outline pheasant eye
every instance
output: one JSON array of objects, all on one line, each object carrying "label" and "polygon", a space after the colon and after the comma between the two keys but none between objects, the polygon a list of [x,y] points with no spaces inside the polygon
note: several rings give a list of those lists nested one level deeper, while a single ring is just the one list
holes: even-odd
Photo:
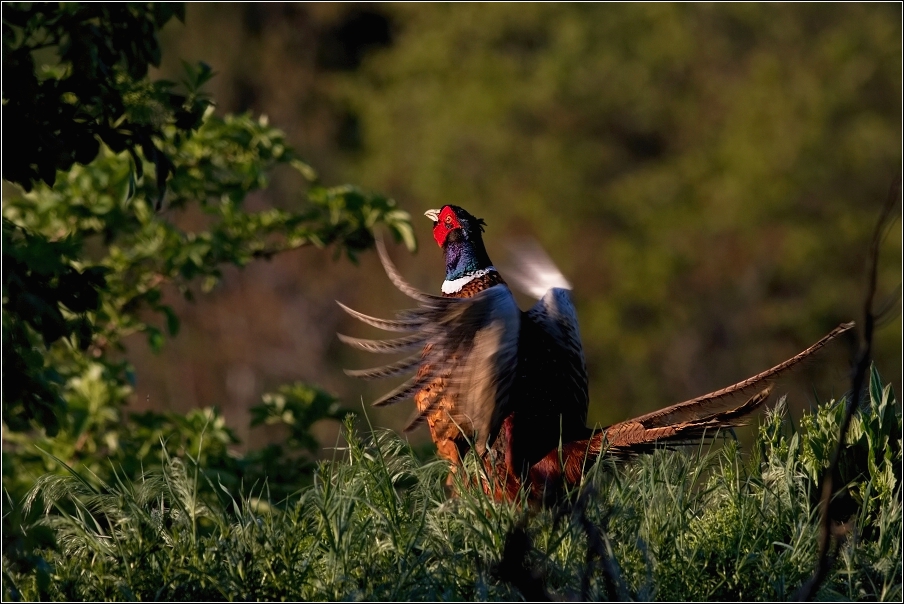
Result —
[{"label": "pheasant eye", "polygon": [[447,215],[444,220],[447,225],[451,225],[452,223],[452,217],[449,215]]}]

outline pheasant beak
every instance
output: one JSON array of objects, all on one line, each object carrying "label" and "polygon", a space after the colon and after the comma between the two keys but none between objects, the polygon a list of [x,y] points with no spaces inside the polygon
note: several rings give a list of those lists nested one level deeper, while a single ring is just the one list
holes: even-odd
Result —
[{"label": "pheasant beak", "polygon": [[439,221],[439,217],[440,209],[431,209],[423,213],[426,217],[435,223]]}]

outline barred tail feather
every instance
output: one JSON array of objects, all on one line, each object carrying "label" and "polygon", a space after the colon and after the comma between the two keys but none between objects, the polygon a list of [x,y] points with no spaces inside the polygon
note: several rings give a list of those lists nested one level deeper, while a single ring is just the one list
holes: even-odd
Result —
[{"label": "barred tail feather", "polygon": [[[771,382],[820,350],[829,342],[853,327],[855,323],[849,322],[840,325],[818,341],[800,353],[769,369],[726,388],[643,415],[612,426],[603,430],[610,448],[642,448],[661,443],[684,441],[698,442],[705,433],[742,424],[745,418],[764,403],[772,389]],[[737,396],[756,388],[761,390],[740,405],[728,407]]]},{"label": "barred tail feather", "polygon": [[798,354],[767,370],[730,386],[687,401],[682,402],[650,413],[631,420],[647,425],[664,426],[691,420],[703,414],[711,413],[722,404],[745,391],[749,391],[777,378],[817,352],[833,339],[854,327],[854,322],[841,324],[814,344]]},{"label": "barred tail feather", "polygon": [[616,424],[601,431],[592,438],[590,451],[601,451],[604,445],[614,454],[636,453],[661,445],[676,445],[697,444],[704,437],[714,437],[719,430],[745,425],[750,414],[763,405],[768,399],[772,389],[771,384],[735,408],[719,411],[686,421],[663,425],[646,423],[636,420],[630,420]]},{"label": "barred tail feather", "polygon": [[[773,388],[772,381],[814,354],[832,340],[855,326],[852,322],[842,324],[807,349],[770,369],[726,388],[631,419],[594,432],[590,438],[564,444],[561,449],[552,450],[529,470],[529,480],[532,497],[543,499],[561,487],[563,481],[573,484],[580,480],[585,468],[589,467],[604,452],[620,457],[630,457],[653,450],[658,446],[698,445],[703,438],[715,437],[719,430],[744,425],[751,415],[767,401]],[[755,388],[761,389],[740,404],[728,405],[740,394]]]}]

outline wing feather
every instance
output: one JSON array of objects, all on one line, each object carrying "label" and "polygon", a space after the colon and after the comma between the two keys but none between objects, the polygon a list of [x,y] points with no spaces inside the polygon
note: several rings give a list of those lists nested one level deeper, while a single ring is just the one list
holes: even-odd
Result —
[{"label": "wing feather", "polygon": [[406,352],[417,349],[422,348],[425,341],[424,335],[418,332],[412,335],[394,339],[384,340],[363,339],[347,336],[343,334],[337,334],[337,337],[344,343],[360,350],[377,353],[385,353],[389,354]]},{"label": "wing feather", "polygon": [[421,348],[424,352],[381,367],[346,371],[350,375],[366,379],[388,377],[416,370],[416,375],[374,402],[374,406],[385,406],[410,398],[430,384],[432,388],[429,401],[412,419],[408,430],[423,423],[431,413],[436,413],[441,399],[455,402],[448,410],[450,418],[466,431],[477,433],[479,451],[497,430],[502,420],[501,410],[506,409],[516,372],[521,314],[508,287],[503,284],[493,286],[470,298],[448,298],[426,294],[407,284],[389,259],[382,242],[378,242],[378,251],[389,278],[401,291],[419,302],[418,308],[401,311],[395,320],[375,318],[339,304],[350,315],[370,325],[390,331],[410,331],[411,335],[389,340],[369,340],[340,335],[342,341],[354,347],[372,352],[389,353]]},{"label": "wing feather", "polygon": [[[533,322],[540,334],[538,343],[532,345],[525,343],[525,354],[533,350],[532,354],[546,356],[540,361],[551,367],[549,371],[556,376],[556,392],[559,402],[558,411],[567,422],[574,424],[575,429],[585,425],[589,400],[587,369],[577,319],[577,314],[568,290],[560,288],[551,288],[526,314],[525,320]],[[527,387],[531,389],[531,375],[526,375]],[[533,365],[531,361],[527,360],[526,365]]]},{"label": "wing feather", "polygon": [[343,371],[349,376],[369,380],[396,376],[405,373],[422,364],[424,355],[418,354],[403,359],[397,362],[369,369],[355,370],[347,369]]},{"label": "wing feather", "polygon": [[398,271],[390,259],[386,251],[385,246],[381,238],[376,239],[376,246],[380,259],[385,271],[392,282],[398,289],[410,297],[420,302],[427,302],[444,300],[444,298],[428,294],[417,289],[407,283]]},{"label": "wing feather", "polygon": [[[562,403],[559,410],[581,425],[585,423],[589,398],[586,365],[578,324],[577,315],[570,292],[571,285],[545,251],[535,241],[524,241],[509,247],[517,263],[506,272],[518,288],[539,300],[526,314],[525,320],[530,322],[539,329],[539,342],[524,342],[525,353],[547,356],[540,362],[548,365],[554,361],[558,398]],[[532,375],[524,375],[530,389]],[[526,365],[535,365],[528,359]]]},{"label": "wing feather", "polygon": [[412,317],[404,320],[390,320],[373,317],[354,310],[340,302],[336,303],[347,313],[353,317],[367,324],[386,331],[407,332],[416,330],[421,325],[418,321]]},{"label": "wing feather", "polygon": [[431,371],[423,375],[417,375],[411,378],[399,386],[395,389],[384,395],[372,403],[373,406],[380,407],[396,403],[404,400],[412,396],[426,385],[434,376]]},{"label": "wing feather", "polygon": [[544,250],[534,241],[523,241],[509,246],[509,250],[513,258],[517,260],[516,264],[506,270],[507,277],[522,291],[537,299],[541,299],[549,289],[556,288],[567,290],[572,290],[571,285]]}]

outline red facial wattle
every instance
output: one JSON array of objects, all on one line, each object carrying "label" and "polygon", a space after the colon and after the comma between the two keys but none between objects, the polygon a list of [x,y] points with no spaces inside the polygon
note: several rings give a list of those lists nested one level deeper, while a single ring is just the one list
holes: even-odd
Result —
[{"label": "red facial wattle", "polygon": [[437,222],[433,229],[433,236],[439,247],[443,247],[449,233],[456,228],[461,228],[461,224],[451,207],[445,206],[439,214]]}]

